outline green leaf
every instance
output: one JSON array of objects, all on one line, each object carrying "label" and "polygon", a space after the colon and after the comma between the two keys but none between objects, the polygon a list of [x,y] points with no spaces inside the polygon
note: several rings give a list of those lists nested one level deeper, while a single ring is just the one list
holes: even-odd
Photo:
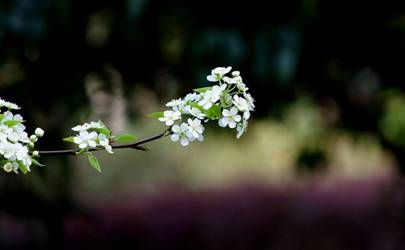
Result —
[{"label": "green leaf", "polygon": [[76,151],[76,155],[79,155],[84,153],[88,151],[90,149],[87,147],[82,149],[80,149],[77,153]]},{"label": "green leaf", "polygon": [[118,135],[114,140],[117,142],[128,142],[136,140],[138,138],[134,135],[130,134],[120,134],[122,135]]},{"label": "green leaf", "polygon": [[91,166],[99,172],[101,173],[101,169],[98,159],[93,155],[89,153],[87,156],[88,156],[88,160]]},{"label": "green leaf", "polygon": [[0,114],[0,121],[4,119],[5,115],[4,114]]},{"label": "green leaf", "polygon": [[69,137],[63,138],[63,141],[74,143],[74,137],[72,136],[73,137]]},{"label": "green leaf", "polygon": [[207,117],[212,120],[219,119],[221,114],[221,109],[218,105],[214,104],[211,108],[207,110],[203,109],[201,110],[206,116]]},{"label": "green leaf", "polygon": [[194,102],[190,102],[189,104],[190,106],[198,109],[202,112],[204,111],[203,106],[202,108],[199,104],[198,106],[198,103]]},{"label": "green leaf", "polygon": [[212,87],[201,87],[203,88],[192,89],[196,92],[199,93],[203,93],[207,91],[212,89]]},{"label": "green leaf", "polygon": [[42,164],[35,159],[32,159],[33,166],[34,165],[43,167],[46,166]]},{"label": "green leaf", "polygon": [[97,128],[93,130],[97,131],[96,132],[104,134],[104,135],[109,136],[111,135],[111,131],[107,128]]},{"label": "green leaf", "polygon": [[148,114],[147,117],[156,118],[160,118],[164,116],[163,113],[164,112],[153,112],[155,113]]},{"label": "green leaf", "polygon": [[12,127],[21,123],[21,121],[9,120],[8,120],[3,123],[9,127]]},{"label": "green leaf", "polygon": [[18,162],[20,171],[25,174],[28,172],[28,168],[23,164],[24,163]]}]

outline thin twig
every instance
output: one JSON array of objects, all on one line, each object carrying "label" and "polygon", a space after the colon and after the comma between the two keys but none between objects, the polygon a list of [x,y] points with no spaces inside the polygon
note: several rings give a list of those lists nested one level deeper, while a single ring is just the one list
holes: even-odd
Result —
[{"label": "thin twig", "polygon": [[[157,140],[166,136],[169,134],[169,130],[166,130],[154,136],[137,141],[133,143],[128,144],[116,145],[111,145],[113,149],[130,148],[142,151],[146,151],[148,149],[142,146],[142,145],[152,141]],[[54,154],[61,155],[75,155],[80,151],[76,149],[66,149],[64,150],[47,150],[39,151],[39,155],[50,155]],[[89,151],[95,151],[104,150],[104,148],[102,147],[99,147],[95,148],[89,149]]]}]

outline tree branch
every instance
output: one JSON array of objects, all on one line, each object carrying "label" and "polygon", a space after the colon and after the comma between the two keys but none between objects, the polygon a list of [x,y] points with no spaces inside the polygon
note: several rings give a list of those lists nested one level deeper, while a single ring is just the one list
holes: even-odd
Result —
[{"label": "tree branch", "polygon": [[[147,151],[147,148],[143,147],[142,145],[152,141],[157,140],[166,136],[169,135],[170,130],[166,130],[156,135],[129,144],[115,145],[111,145],[113,149],[130,148],[142,151]],[[59,155],[75,155],[80,151],[76,149],[66,149],[64,150],[47,150],[39,151],[39,155],[50,155],[54,154]],[[87,151],[95,151],[104,150],[104,148],[102,147],[98,147],[96,148],[92,148]]]}]

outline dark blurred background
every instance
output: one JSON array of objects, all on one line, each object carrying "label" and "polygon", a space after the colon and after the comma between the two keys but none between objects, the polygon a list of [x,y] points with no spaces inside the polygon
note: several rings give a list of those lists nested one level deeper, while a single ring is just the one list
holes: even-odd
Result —
[{"label": "dark blurred background", "polygon": [[70,0],[0,0],[0,97],[19,104],[30,131],[40,125],[47,133],[38,144],[41,149],[56,149],[68,147],[60,139],[69,135],[69,128],[81,122],[102,119],[118,133],[125,131],[144,137],[160,132],[164,125],[144,115],[163,109],[166,102],[207,84],[205,78],[212,68],[228,65],[239,71],[257,102],[248,133],[239,140],[229,131],[208,125],[205,142],[184,148],[165,139],[150,144],[148,153],[123,150],[111,155],[99,153],[104,173],[98,174],[87,165],[86,159],[60,156],[41,159],[48,167],[34,169],[26,176],[0,173],[0,249],[79,249],[83,248],[116,249],[126,247],[133,249],[404,249],[404,199],[402,179],[405,172],[405,75],[403,71],[405,54],[405,9],[400,2],[291,0],[287,1],[234,1]]}]

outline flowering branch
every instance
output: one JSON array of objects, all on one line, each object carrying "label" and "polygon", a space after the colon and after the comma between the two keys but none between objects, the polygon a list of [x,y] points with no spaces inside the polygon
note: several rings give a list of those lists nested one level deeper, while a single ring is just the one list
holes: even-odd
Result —
[{"label": "flowering branch", "polygon": [[105,150],[111,154],[115,153],[111,149],[130,148],[143,151],[148,149],[142,146],[147,143],[170,135],[170,139],[174,142],[179,142],[183,146],[187,146],[191,142],[204,140],[204,124],[215,120],[219,126],[224,128],[228,127],[236,130],[236,137],[240,138],[242,134],[246,132],[251,112],[255,109],[254,100],[248,91],[249,89],[243,81],[239,71],[231,71],[233,67],[217,67],[205,78],[214,85],[196,89],[182,98],[172,100],[166,104],[167,110],[150,114],[149,116],[156,118],[167,126],[166,130],[154,136],[137,141],[136,135],[129,134],[113,135],[112,130],[101,121],[86,123],[71,128],[77,134],[63,139],[64,141],[75,144],[76,149],[40,151],[35,150],[35,144],[39,138],[43,136],[45,131],[38,127],[33,134],[29,136],[25,129],[23,117],[12,112],[21,108],[17,105],[0,98],[0,167],[7,172],[19,173],[19,171],[25,174],[30,171],[31,165],[43,166],[37,159],[43,155],[86,155],[91,166],[101,173],[101,168],[97,158],[91,152]]},{"label": "flowering branch", "polygon": [[[142,151],[147,151],[148,149],[142,146],[142,145],[152,141],[160,139],[168,135],[169,135],[169,131],[165,129],[165,131],[153,136],[137,141],[133,143],[118,145],[111,145],[112,149],[115,149],[130,148]],[[76,155],[78,154],[80,150],[74,149],[68,149],[64,150],[46,150],[38,151],[39,155]],[[95,151],[104,150],[104,148],[102,147],[95,147],[97,148],[92,148],[87,151]]]}]

